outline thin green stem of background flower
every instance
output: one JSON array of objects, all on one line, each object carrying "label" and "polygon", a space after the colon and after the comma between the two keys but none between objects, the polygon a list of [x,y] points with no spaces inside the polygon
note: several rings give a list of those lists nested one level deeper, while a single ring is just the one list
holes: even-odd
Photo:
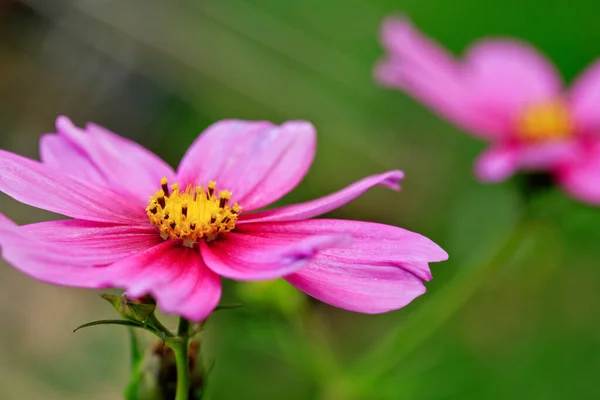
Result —
[{"label": "thin green stem of background flower", "polygon": [[511,262],[516,254],[532,231],[531,226],[524,222],[517,225],[511,233],[491,255],[483,263],[479,261],[475,263],[474,267],[467,267],[461,272],[447,285],[433,296],[415,313],[409,316],[405,323],[390,332],[386,337],[355,363],[349,371],[351,379],[349,381],[356,389],[368,391],[375,383],[380,378],[394,369],[402,360],[434,334],[442,325],[448,321],[497,270]]}]

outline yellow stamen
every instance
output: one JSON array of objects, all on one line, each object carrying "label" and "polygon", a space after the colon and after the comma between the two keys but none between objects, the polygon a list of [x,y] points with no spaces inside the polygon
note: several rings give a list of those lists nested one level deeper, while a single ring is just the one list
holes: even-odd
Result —
[{"label": "yellow stamen", "polygon": [[560,100],[550,101],[535,103],[525,108],[519,117],[516,122],[516,129],[517,137],[526,142],[532,142],[536,143],[557,140],[563,140],[572,137],[574,133],[574,127],[572,119],[567,106]]},{"label": "yellow stamen", "polygon": [[175,183],[169,188],[167,178],[162,178],[161,183],[161,188],[149,198],[149,204],[146,211],[150,221],[153,225],[159,228],[163,239],[182,239],[185,246],[192,247],[194,243],[203,238],[207,240],[214,240],[224,233],[229,232],[235,227],[241,208],[236,201],[231,207],[227,206],[233,194],[226,190],[221,191],[216,194],[216,181],[209,181],[206,191],[202,186],[194,187],[190,185],[182,192],[179,184]]}]

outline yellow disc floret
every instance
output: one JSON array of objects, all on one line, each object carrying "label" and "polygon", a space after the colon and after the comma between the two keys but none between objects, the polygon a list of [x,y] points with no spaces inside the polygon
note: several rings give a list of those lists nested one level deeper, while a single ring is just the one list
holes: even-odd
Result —
[{"label": "yellow disc floret", "polygon": [[233,194],[225,189],[216,193],[216,181],[210,181],[206,187],[188,185],[183,192],[177,183],[171,185],[170,189],[166,178],[161,179],[161,189],[149,198],[149,206],[145,209],[152,224],[160,229],[162,239],[183,239],[183,244],[190,247],[200,239],[213,240],[221,234],[230,231],[234,228],[241,209],[237,202],[230,207],[228,204]]},{"label": "yellow disc floret", "polygon": [[565,103],[559,100],[550,101],[535,103],[525,108],[519,117],[516,123],[516,132],[518,137],[523,141],[536,143],[554,140],[562,140],[570,138],[574,133],[574,125],[569,111]]}]

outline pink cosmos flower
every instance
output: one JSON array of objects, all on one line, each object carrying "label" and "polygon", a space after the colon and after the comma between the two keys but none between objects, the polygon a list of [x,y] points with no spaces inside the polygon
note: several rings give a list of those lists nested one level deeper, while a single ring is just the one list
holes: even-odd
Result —
[{"label": "pink cosmos flower", "polygon": [[502,181],[520,170],[550,172],[566,191],[583,201],[600,204],[600,62],[596,63],[580,77],[568,91],[563,88],[560,77],[552,65],[531,46],[512,40],[483,40],[470,47],[462,61],[456,60],[450,54],[417,31],[407,19],[394,18],[383,21],[382,40],[387,52],[387,58],[376,66],[376,76],[383,85],[405,91],[465,130],[491,143],[489,148],[481,155],[476,164],[476,176],[485,181]]},{"label": "pink cosmos flower", "polygon": [[350,310],[367,313],[379,313],[403,307],[426,290],[422,282],[431,278],[428,262],[447,260],[447,254],[430,240],[416,233],[390,226],[365,222],[311,218],[333,210],[357,197],[373,186],[382,185],[397,189],[403,174],[399,170],[365,178],[340,191],[319,199],[289,206],[256,212],[285,195],[301,181],[314,158],[316,133],[309,122],[291,121],[279,126],[270,123],[227,120],[213,124],[189,148],[176,171],[151,152],[97,125],[89,124],[82,130],[65,117],[58,117],[56,125],[57,133],[43,135],[40,145],[42,163],[0,150],[0,190],[21,202],[73,218],[19,226],[0,216],[0,241],[3,257],[16,268],[37,279],[55,284],[91,288],[119,287],[126,290],[131,297],[153,294],[163,311],[180,315],[196,321],[205,319],[218,304],[221,294],[221,277],[239,280],[266,280],[283,277],[302,291],[327,303]]}]

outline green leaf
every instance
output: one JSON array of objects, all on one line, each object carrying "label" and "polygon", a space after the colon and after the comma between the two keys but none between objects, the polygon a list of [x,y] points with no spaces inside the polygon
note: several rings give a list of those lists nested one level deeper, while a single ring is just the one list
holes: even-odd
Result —
[{"label": "green leaf", "polygon": [[98,320],[81,325],[74,329],[73,333],[74,333],[81,329],[93,326],[102,325],[118,325],[134,327],[142,328],[147,329],[143,324],[133,321],[125,320]]}]

